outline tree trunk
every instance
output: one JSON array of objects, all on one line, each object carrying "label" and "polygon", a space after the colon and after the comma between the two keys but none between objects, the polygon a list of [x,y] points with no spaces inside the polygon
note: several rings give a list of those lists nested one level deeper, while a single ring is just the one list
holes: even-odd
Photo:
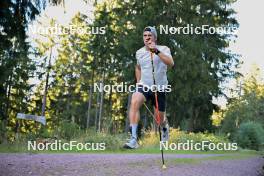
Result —
[{"label": "tree trunk", "polygon": [[108,103],[109,109],[109,123],[107,124],[111,124],[109,125],[107,130],[113,133],[116,133],[116,129],[114,127],[112,132],[111,130],[111,125],[112,125],[115,123],[111,123],[115,121],[115,120],[112,119],[112,89],[110,89],[109,100],[108,98],[109,104]]},{"label": "tree trunk", "polygon": [[73,115],[71,115],[71,119],[72,123],[75,123],[75,116]]},{"label": "tree trunk", "polygon": [[127,109],[127,116],[126,121],[125,132],[128,133],[129,129],[129,118],[130,104],[132,96],[132,95],[130,92],[128,96]]},{"label": "tree trunk", "polygon": [[90,112],[92,100],[92,86],[90,86],[89,89],[89,97],[88,106],[87,117],[87,121],[86,128],[88,129],[89,128],[90,118]]},{"label": "tree trunk", "polygon": [[95,121],[95,129],[97,132],[97,123],[98,119],[97,121],[98,117],[98,112],[99,108],[98,110],[99,104],[99,99],[100,101],[99,92],[97,92],[96,104],[96,108]]},{"label": "tree trunk", "polygon": [[[101,91],[100,104],[99,118],[98,121],[98,130],[100,133],[101,129],[101,122],[103,111],[103,101],[104,91],[103,90]],[[103,88],[104,85],[104,79],[103,77],[102,86]]]},{"label": "tree trunk", "polygon": [[6,91],[7,89],[7,100],[6,104],[5,115],[4,119],[7,121],[8,117],[8,113],[10,104],[10,98],[12,86],[11,83],[12,85],[13,73],[14,72],[12,72],[9,78],[7,87]]},{"label": "tree trunk", "polygon": [[43,97],[42,106],[41,116],[45,116],[46,102],[47,93],[48,87],[49,78],[49,74],[51,66],[51,62],[52,50],[52,46],[50,49],[50,54],[48,66],[47,70],[46,79],[44,93]]}]

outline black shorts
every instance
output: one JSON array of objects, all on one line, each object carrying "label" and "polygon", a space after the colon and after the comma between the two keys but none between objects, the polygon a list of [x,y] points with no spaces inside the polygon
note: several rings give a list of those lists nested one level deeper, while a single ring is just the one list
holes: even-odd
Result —
[{"label": "black shorts", "polygon": [[[137,92],[139,92],[143,94],[146,99],[146,101],[147,101],[151,100],[151,104],[156,107],[155,98],[155,93],[146,87],[144,87],[140,85],[141,86],[137,86],[136,91]],[[158,105],[159,111],[164,112],[165,112],[166,106],[166,97],[165,92],[161,92],[157,91],[157,92]]]}]

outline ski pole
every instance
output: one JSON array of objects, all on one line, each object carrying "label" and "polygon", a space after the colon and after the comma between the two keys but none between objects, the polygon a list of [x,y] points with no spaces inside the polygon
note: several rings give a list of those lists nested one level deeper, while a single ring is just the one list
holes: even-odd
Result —
[{"label": "ski pole", "polygon": [[[160,144],[161,142],[161,132],[160,123],[161,119],[160,118],[158,104],[157,89],[155,86],[156,84],[155,77],[155,73],[153,59],[153,54],[151,51],[150,55],[151,53],[151,61],[152,69],[153,79],[153,83],[155,88],[154,92],[155,96],[155,109],[157,117],[157,120],[156,118],[158,125],[159,134]],[[164,163],[164,158],[163,147],[160,147],[162,158],[162,164],[163,164],[162,168],[165,169],[166,169],[165,162]]]},{"label": "ski pole", "polygon": [[158,125],[157,118],[156,120],[155,116],[144,102],[145,109],[146,108],[155,121]]}]

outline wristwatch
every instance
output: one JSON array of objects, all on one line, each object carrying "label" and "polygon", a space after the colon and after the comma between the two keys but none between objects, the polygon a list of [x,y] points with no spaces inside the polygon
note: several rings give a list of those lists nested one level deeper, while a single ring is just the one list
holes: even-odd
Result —
[{"label": "wristwatch", "polygon": [[161,52],[156,48],[154,53],[157,55]]}]

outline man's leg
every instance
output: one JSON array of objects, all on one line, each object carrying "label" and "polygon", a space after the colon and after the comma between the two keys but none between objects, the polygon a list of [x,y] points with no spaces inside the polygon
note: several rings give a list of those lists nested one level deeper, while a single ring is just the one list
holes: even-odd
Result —
[{"label": "man's leg", "polygon": [[132,148],[136,148],[138,147],[137,140],[137,130],[138,124],[140,117],[140,108],[144,102],[145,101],[145,97],[142,93],[138,92],[134,92],[132,96],[130,108],[129,115],[131,130],[132,135],[130,141],[124,145],[126,146],[124,147]]},{"label": "man's leg", "polygon": [[[159,111],[160,123],[161,130],[162,134],[162,139],[163,143],[164,141],[168,141],[169,137],[169,126],[168,122],[166,118],[165,112]],[[154,110],[155,114],[154,113],[156,120],[157,118],[157,114],[155,110]],[[155,107],[153,108],[155,109]]]},{"label": "man's leg", "polygon": [[[157,93],[158,97],[157,96],[158,100],[158,108],[160,109],[158,109],[160,120],[160,124],[162,136],[160,137],[162,137],[162,141],[168,141],[169,137],[169,129],[168,120],[167,120],[165,111],[166,107],[166,96],[164,92],[159,92]],[[156,104],[157,103],[153,102],[154,107],[155,117],[157,120],[157,113],[155,109]],[[154,99],[153,101],[155,101]]]},{"label": "man's leg", "polygon": [[[166,122],[165,112],[159,111],[159,114],[161,126],[163,126],[167,123]],[[154,113],[156,120],[157,118],[157,114],[155,109],[155,105],[154,108],[154,112],[156,113]]]}]

